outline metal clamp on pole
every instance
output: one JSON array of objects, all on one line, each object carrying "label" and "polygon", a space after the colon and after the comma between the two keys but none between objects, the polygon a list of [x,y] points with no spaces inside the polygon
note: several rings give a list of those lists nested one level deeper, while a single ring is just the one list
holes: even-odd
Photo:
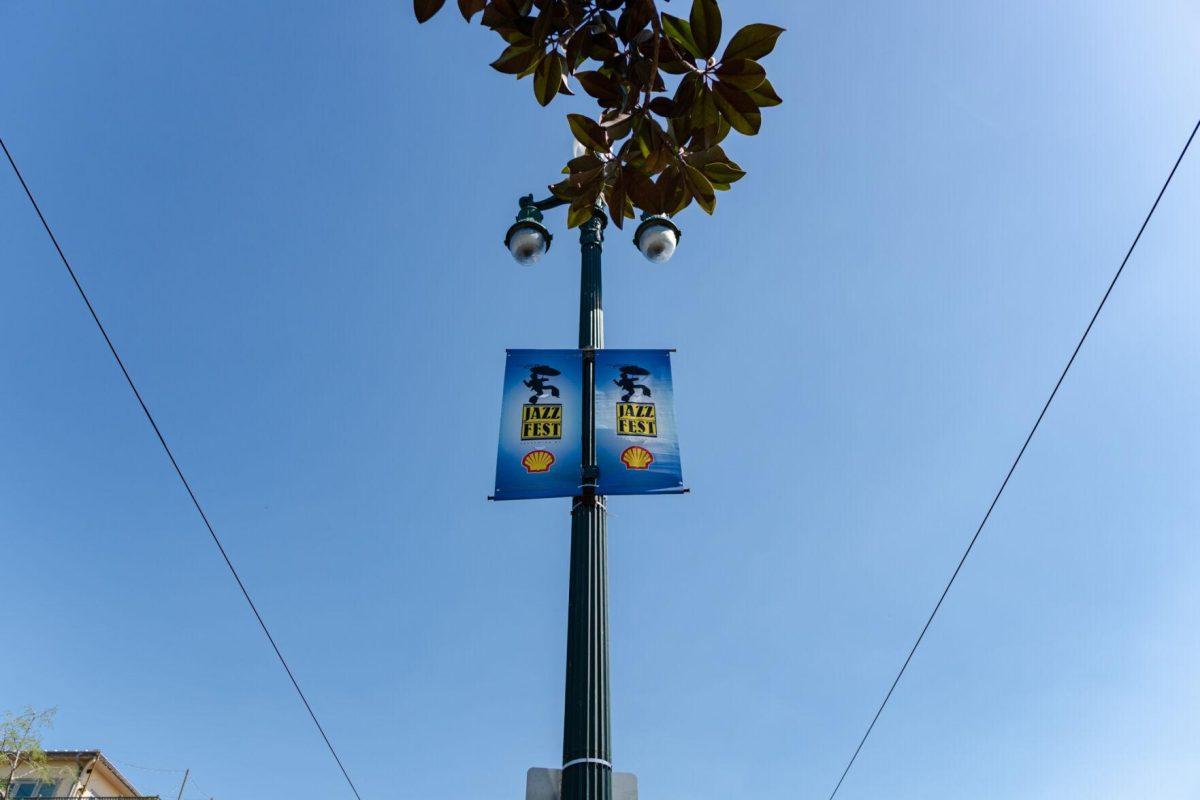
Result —
[{"label": "metal clamp on pole", "polygon": [[[594,498],[592,505],[593,505],[603,510],[608,511],[602,495],[599,495]],[[572,506],[572,513],[579,508],[584,505],[584,499],[581,497],[574,499]]]},{"label": "metal clamp on pole", "polygon": [[589,465],[582,465],[581,470],[582,479],[581,488],[585,494],[589,493],[595,494],[598,484],[598,479],[600,475],[599,465],[591,464]]},{"label": "metal clamp on pole", "polygon": [[603,759],[591,757],[584,757],[571,760],[564,764],[561,769],[565,770],[569,767],[586,764],[596,764],[604,767],[610,770],[613,768],[610,762]]}]

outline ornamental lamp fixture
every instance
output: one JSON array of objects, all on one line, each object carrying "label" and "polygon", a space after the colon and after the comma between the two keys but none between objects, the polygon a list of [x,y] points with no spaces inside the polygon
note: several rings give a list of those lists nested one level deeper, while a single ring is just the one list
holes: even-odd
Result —
[{"label": "ornamental lamp fixture", "polygon": [[656,264],[664,263],[670,259],[675,251],[682,231],[665,215],[652,214],[643,214],[641,222],[634,234],[634,244],[647,260]]},{"label": "ornamental lamp fixture", "polygon": [[542,223],[543,214],[533,203],[531,196],[521,198],[521,209],[505,237],[504,243],[518,264],[530,266],[536,263],[549,249],[553,236]]}]

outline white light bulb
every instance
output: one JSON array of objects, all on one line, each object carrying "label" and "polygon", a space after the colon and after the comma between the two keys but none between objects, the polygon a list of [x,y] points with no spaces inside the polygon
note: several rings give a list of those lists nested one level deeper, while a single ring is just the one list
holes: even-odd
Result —
[{"label": "white light bulb", "polygon": [[675,232],[667,226],[659,224],[654,224],[646,227],[640,235],[638,246],[643,255],[650,261],[657,264],[665,262],[671,258],[677,246],[677,237]]},{"label": "white light bulb", "polygon": [[527,266],[536,263],[547,250],[547,245],[545,237],[541,231],[531,227],[522,227],[513,233],[509,241],[509,248],[513,257],[519,264]]}]

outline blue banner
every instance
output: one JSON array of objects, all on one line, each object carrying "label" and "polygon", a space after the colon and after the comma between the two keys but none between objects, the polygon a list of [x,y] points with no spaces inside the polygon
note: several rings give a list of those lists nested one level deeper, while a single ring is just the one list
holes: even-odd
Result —
[{"label": "blue banner", "polygon": [[684,491],[674,410],[673,389],[669,350],[597,350],[595,354],[595,428],[599,476],[597,493],[607,495],[675,493]]},{"label": "blue banner", "polygon": [[506,500],[572,496],[580,494],[582,452],[583,405],[582,400],[583,372],[582,355],[580,350],[507,350],[494,500]]}]

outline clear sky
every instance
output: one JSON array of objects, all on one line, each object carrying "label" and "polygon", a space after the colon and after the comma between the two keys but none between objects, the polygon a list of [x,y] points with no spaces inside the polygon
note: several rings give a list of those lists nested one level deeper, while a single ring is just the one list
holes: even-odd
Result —
[{"label": "clear sky", "polygon": [[[579,266],[562,216],[548,218],[561,238],[535,269],[517,268],[499,243],[520,195],[551,183],[571,147],[563,113],[587,108],[582,98],[536,108],[530,86],[489,70],[500,40],[448,12],[419,29],[406,2],[0,2],[0,128],[365,798],[519,799],[528,766],[554,766],[560,756],[569,501],[489,503],[505,347],[573,347]],[[653,267],[610,228],[605,279],[609,346],[672,347],[687,496],[613,499],[610,526],[614,756],[618,769],[637,772],[645,799],[827,796],[1200,112],[1200,11],[1193,2],[823,3],[725,0],[727,26],[766,20],[790,29],[766,64],[785,105],[767,111],[762,135],[729,144],[750,175],[721,198],[714,219],[689,208],[675,259]],[[1200,151],[1185,163],[977,549],[840,795],[844,798],[1183,799],[1200,795],[1200,549],[1199,545]],[[121,764],[194,770],[193,798],[348,797],[348,792],[193,511],[6,164],[0,175],[0,536],[7,656],[0,665],[0,707],[59,707],[53,747],[101,747]],[[141,789],[175,796],[178,775],[128,768]]]}]

